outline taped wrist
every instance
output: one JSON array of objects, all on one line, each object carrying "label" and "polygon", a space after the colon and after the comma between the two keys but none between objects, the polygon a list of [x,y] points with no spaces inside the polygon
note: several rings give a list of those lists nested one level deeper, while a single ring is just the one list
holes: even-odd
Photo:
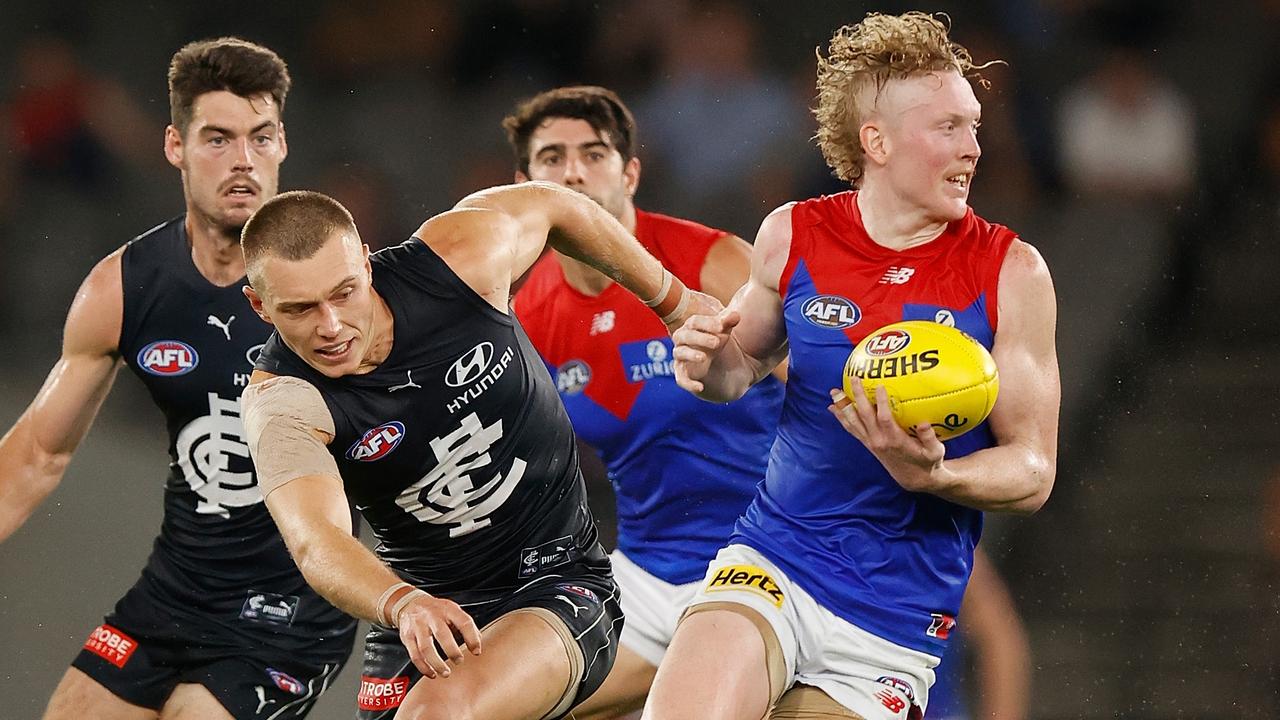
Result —
[{"label": "taped wrist", "polygon": [[654,310],[664,323],[668,323],[677,318],[683,313],[688,304],[689,296],[685,284],[664,268],[662,285],[657,295],[653,299],[643,301],[646,305]]},{"label": "taped wrist", "polygon": [[414,600],[421,597],[429,597],[429,594],[406,582],[399,582],[387,588],[379,598],[376,604],[376,621],[383,626],[394,628],[399,627],[398,619],[401,612]]}]

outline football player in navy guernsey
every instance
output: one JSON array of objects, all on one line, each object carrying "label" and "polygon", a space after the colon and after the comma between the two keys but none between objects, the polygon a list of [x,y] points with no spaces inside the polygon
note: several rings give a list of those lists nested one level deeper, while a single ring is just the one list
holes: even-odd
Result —
[{"label": "football player in navy guernsey", "polygon": [[174,54],[169,70],[171,121],[163,136],[165,157],[181,172],[186,212],[134,239],[98,263],[81,286],[66,320],[62,354],[38,395],[0,443],[0,540],[12,534],[59,482],[75,450],[89,428],[122,362],[144,382],[167,422],[171,460],[161,530],[142,576],[90,636],[53,694],[45,719],[80,718],[89,708],[93,718],[303,718],[345,662],[354,643],[355,621],[312,592],[295,566],[267,510],[243,438],[238,399],[271,328],[259,320],[243,297],[244,263],[238,242],[240,230],[252,213],[277,191],[279,166],[288,154],[281,114],[291,81],[285,64],[272,50],[231,37],[191,43]]},{"label": "football player in navy guernsey", "polygon": [[[622,622],[616,586],[585,497],[572,427],[548,371],[509,309],[511,283],[525,273],[547,245],[599,269],[640,298],[672,329],[691,313],[720,307],[716,300],[686,288],[636,241],[613,216],[587,197],[554,184],[533,182],[480,191],[425,223],[404,243],[369,256],[345,207],[319,193],[285,193],[264,204],[244,228],[242,240],[251,287],[245,291],[256,311],[276,327],[243,398],[246,433],[268,505],[305,577],[320,594],[353,615],[371,620],[358,707],[362,718],[560,718],[598,687],[612,666]],[[362,511],[380,541],[376,556],[352,538],[348,498]]]}]

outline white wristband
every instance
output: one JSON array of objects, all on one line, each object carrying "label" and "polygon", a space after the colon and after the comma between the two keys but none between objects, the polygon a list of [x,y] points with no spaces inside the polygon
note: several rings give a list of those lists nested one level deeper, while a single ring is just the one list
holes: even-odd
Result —
[{"label": "white wristband", "polygon": [[382,593],[375,606],[376,618],[380,625],[391,626],[391,621],[387,616],[385,612],[387,602],[394,593],[404,588],[412,588],[413,586],[406,582],[399,582],[390,586]]},{"label": "white wristband", "polygon": [[663,271],[663,282],[658,292],[653,299],[641,301],[650,308],[656,308],[665,298],[673,282],[673,277],[672,273],[664,268]]},{"label": "white wristband", "polygon": [[415,587],[413,590],[407,593],[396,602],[390,612],[390,621],[389,625],[392,627],[398,627],[398,619],[399,615],[405,608],[409,604],[414,600],[420,597],[429,597],[428,593]]},{"label": "white wristband", "polygon": [[676,307],[669,313],[662,318],[662,323],[667,324],[679,317],[684,313],[689,303],[690,294],[686,288],[682,293],[679,301]]}]

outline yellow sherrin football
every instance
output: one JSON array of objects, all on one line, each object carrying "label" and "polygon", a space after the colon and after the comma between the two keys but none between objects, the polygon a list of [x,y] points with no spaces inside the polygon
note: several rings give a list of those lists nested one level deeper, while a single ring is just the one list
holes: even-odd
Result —
[{"label": "yellow sherrin football", "polygon": [[893,416],[897,423],[909,432],[920,423],[930,423],[941,440],[957,437],[984,421],[995,405],[999,386],[998,372],[994,360],[984,346],[958,329],[930,321],[915,320],[890,324],[866,336],[850,354],[843,372],[844,393],[852,399],[852,382],[860,379],[868,397],[874,402],[876,385],[885,385]]}]

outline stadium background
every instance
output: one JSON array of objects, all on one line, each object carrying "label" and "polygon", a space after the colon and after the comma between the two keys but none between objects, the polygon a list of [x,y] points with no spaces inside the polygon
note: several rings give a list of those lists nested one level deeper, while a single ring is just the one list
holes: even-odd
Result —
[{"label": "stadium background", "polygon": [[[1275,665],[1280,551],[1276,496],[1279,332],[1270,318],[1280,297],[1277,221],[1280,217],[1280,1],[1166,3],[1155,0],[991,0],[929,3],[514,0],[379,0],[368,3],[8,3],[0,31],[0,426],[17,418],[57,356],[60,324],[80,279],[103,254],[182,209],[179,178],[159,152],[168,106],[163,74],[173,51],[191,39],[234,33],[271,46],[289,62],[295,82],[285,114],[291,149],[280,187],[323,189],[347,203],[371,245],[390,244],[473,189],[510,180],[512,164],[498,123],[517,99],[557,84],[592,81],[618,89],[638,116],[644,173],[637,204],[722,226],[750,239],[766,211],[787,200],[838,189],[812,143],[813,48],[867,11],[944,10],[954,18],[954,35],[979,58],[1009,61],[987,71],[982,160],[971,203],[982,215],[1013,227],[1045,254],[1057,282],[1064,397],[1058,486],[1044,511],[1029,519],[991,519],[985,543],[1009,579],[1032,634],[1035,718],[1264,718],[1280,716]],[[0,551],[0,718],[35,718],[85,636],[141,569],[159,521],[166,456],[162,422],[135,379],[122,377],[59,490]],[[349,718],[358,677],[358,657],[311,717]],[[607,486],[596,482],[597,505],[608,508]]]}]

